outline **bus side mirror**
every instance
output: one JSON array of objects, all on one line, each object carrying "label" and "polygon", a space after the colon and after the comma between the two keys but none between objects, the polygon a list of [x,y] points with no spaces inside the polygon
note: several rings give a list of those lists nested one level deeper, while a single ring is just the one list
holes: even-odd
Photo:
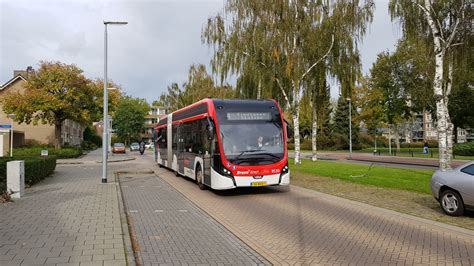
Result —
[{"label": "bus side mirror", "polygon": [[285,122],[286,126],[287,138],[287,142],[289,142],[289,140],[293,138],[294,134],[293,133],[293,129],[290,124],[286,121]]},{"label": "bus side mirror", "polygon": [[210,124],[206,126],[206,132],[208,140],[213,140],[214,136],[214,126],[213,128],[212,124]]}]

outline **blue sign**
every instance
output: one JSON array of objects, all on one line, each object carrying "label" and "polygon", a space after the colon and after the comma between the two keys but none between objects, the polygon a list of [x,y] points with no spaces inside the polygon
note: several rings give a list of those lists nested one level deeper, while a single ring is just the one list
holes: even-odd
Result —
[{"label": "blue sign", "polygon": [[11,125],[0,125],[0,128],[5,129],[11,129]]}]

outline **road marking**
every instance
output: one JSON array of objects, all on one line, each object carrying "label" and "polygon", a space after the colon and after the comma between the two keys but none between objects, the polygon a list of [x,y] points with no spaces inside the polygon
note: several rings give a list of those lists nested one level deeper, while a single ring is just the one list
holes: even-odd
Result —
[{"label": "road marking", "polygon": [[155,210],[155,213],[160,213],[164,212],[164,210]]},{"label": "road marking", "polygon": [[188,210],[183,210],[185,209],[181,210],[177,210],[180,212],[188,212]]},{"label": "road marking", "polygon": [[139,211],[137,210],[131,210],[128,212],[133,213],[137,213]]}]

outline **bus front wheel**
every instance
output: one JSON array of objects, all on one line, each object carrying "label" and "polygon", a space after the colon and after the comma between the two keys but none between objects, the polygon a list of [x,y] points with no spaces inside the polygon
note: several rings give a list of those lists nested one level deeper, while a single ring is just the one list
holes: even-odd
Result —
[{"label": "bus front wheel", "polygon": [[201,190],[205,190],[206,188],[204,184],[203,183],[203,172],[200,166],[198,166],[196,170],[196,181],[198,186]]}]

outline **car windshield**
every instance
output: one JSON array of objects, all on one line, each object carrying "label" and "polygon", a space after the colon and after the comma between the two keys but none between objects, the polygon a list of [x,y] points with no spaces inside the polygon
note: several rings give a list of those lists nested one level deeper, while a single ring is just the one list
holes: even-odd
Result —
[{"label": "car windshield", "polygon": [[115,142],[114,147],[124,147],[124,144],[122,143],[116,143]]},{"label": "car windshield", "polygon": [[132,143],[131,146],[139,146],[139,144],[137,143]]}]

